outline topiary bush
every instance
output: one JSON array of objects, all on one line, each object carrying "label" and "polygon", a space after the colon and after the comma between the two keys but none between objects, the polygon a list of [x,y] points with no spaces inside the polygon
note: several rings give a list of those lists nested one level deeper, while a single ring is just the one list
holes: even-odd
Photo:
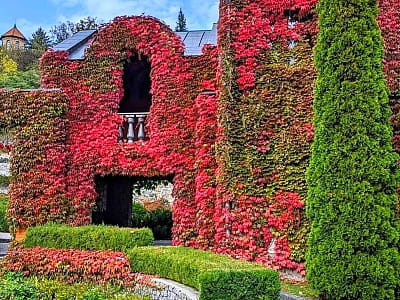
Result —
[{"label": "topiary bush", "polygon": [[7,209],[8,205],[9,197],[6,195],[1,195],[0,193],[0,232],[9,232],[9,227],[6,218]]},{"label": "topiary bush", "polygon": [[389,123],[390,111],[388,103],[388,94],[382,69],[383,46],[376,20],[378,11],[375,0],[354,1],[340,0],[321,0],[318,5],[319,23],[320,32],[315,54],[315,58],[318,75],[315,90],[314,111],[315,139],[312,149],[312,157],[307,177],[309,188],[307,202],[307,214],[311,222],[311,232],[309,237],[307,257],[307,276],[313,288],[318,290],[323,299],[399,299],[400,268],[399,243],[399,219],[395,216],[398,209],[396,189],[399,185],[399,170],[397,164],[399,157],[393,150],[391,139],[392,131]]},{"label": "topiary bush", "polygon": [[126,252],[128,250],[135,247],[152,245],[154,241],[153,235],[150,229],[146,228],[137,229],[135,228],[121,228],[113,226],[91,225],[87,226],[73,227],[65,225],[47,224],[28,228],[24,244],[25,247],[34,247],[36,246],[48,248],[92,250],[109,250]]},{"label": "topiary bush", "polygon": [[131,264],[132,271],[150,274],[154,274],[180,282],[200,290],[200,300],[247,299],[279,299],[280,284],[278,273],[275,271],[253,263],[233,259],[227,256],[216,254],[211,252],[181,247],[142,247],[129,250],[127,255]]}]

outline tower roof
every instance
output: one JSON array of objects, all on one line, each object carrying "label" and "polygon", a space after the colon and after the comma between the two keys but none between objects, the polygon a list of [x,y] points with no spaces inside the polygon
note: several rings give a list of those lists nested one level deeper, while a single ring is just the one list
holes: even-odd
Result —
[{"label": "tower roof", "polygon": [[28,40],[25,37],[16,26],[15,24],[13,28],[12,28],[8,31],[2,35],[1,34],[1,38],[8,37],[12,37],[21,38],[19,39]]}]

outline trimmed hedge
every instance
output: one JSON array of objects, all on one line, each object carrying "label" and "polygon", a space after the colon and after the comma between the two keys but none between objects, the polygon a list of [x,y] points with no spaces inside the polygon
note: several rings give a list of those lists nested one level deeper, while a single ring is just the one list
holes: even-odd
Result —
[{"label": "trimmed hedge", "polygon": [[257,264],[233,259],[227,256],[217,254],[210,252],[188,248],[178,247],[142,247],[129,250],[127,254],[131,264],[132,271],[150,274],[155,274],[165,278],[171,279],[193,287],[200,290],[200,300],[235,299],[279,299],[280,285],[279,277],[277,272]]},{"label": "trimmed hedge", "polygon": [[121,228],[113,226],[93,225],[74,227],[63,225],[48,224],[29,228],[24,243],[24,247],[33,247],[37,246],[45,248],[71,249],[92,250],[109,250],[125,252],[130,249],[136,247],[153,245],[154,240],[153,235],[150,229],[146,228],[137,229],[135,228]]},{"label": "trimmed hedge", "polygon": [[6,218],[7,209],[9,198],[8,196],[4,195],[0,195],[0,232],[9,232],[9,227]]}]

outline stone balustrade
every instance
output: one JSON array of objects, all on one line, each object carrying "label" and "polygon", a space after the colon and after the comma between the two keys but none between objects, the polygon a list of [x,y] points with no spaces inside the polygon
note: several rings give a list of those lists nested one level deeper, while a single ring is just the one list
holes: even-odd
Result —
[{"label": "stone balustrade", "polygon": [[122,117],[122,121],[119,127],[119,131],[118,142],[127,143],[132,143],[136,141],[143,141],[147,139],[145,128],[145,122],[149,112],[139,112],[137,113],[119,113]]}]

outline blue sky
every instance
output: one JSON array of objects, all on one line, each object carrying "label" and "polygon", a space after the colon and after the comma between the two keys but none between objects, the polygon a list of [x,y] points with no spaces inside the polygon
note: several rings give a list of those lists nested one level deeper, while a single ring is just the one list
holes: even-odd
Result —
[{"label": "blue sky", "polygon": [[96,17],[100,20],[107,22],[119,15],[151,15],[162,20],[173,28],[175,27],[178,13],[181,7],[187,21],[188,30],[205,29],[211,29],[213,23],[217,21],[218,17],[218,0],[2,0],[0,6],[0,35],[4,33],[12,27],[16,21],[17,26],[25,36],[29,39],[34,31],[40,26],[47,31],[51,27],[67,20],[75,22],[87,16]]}]

